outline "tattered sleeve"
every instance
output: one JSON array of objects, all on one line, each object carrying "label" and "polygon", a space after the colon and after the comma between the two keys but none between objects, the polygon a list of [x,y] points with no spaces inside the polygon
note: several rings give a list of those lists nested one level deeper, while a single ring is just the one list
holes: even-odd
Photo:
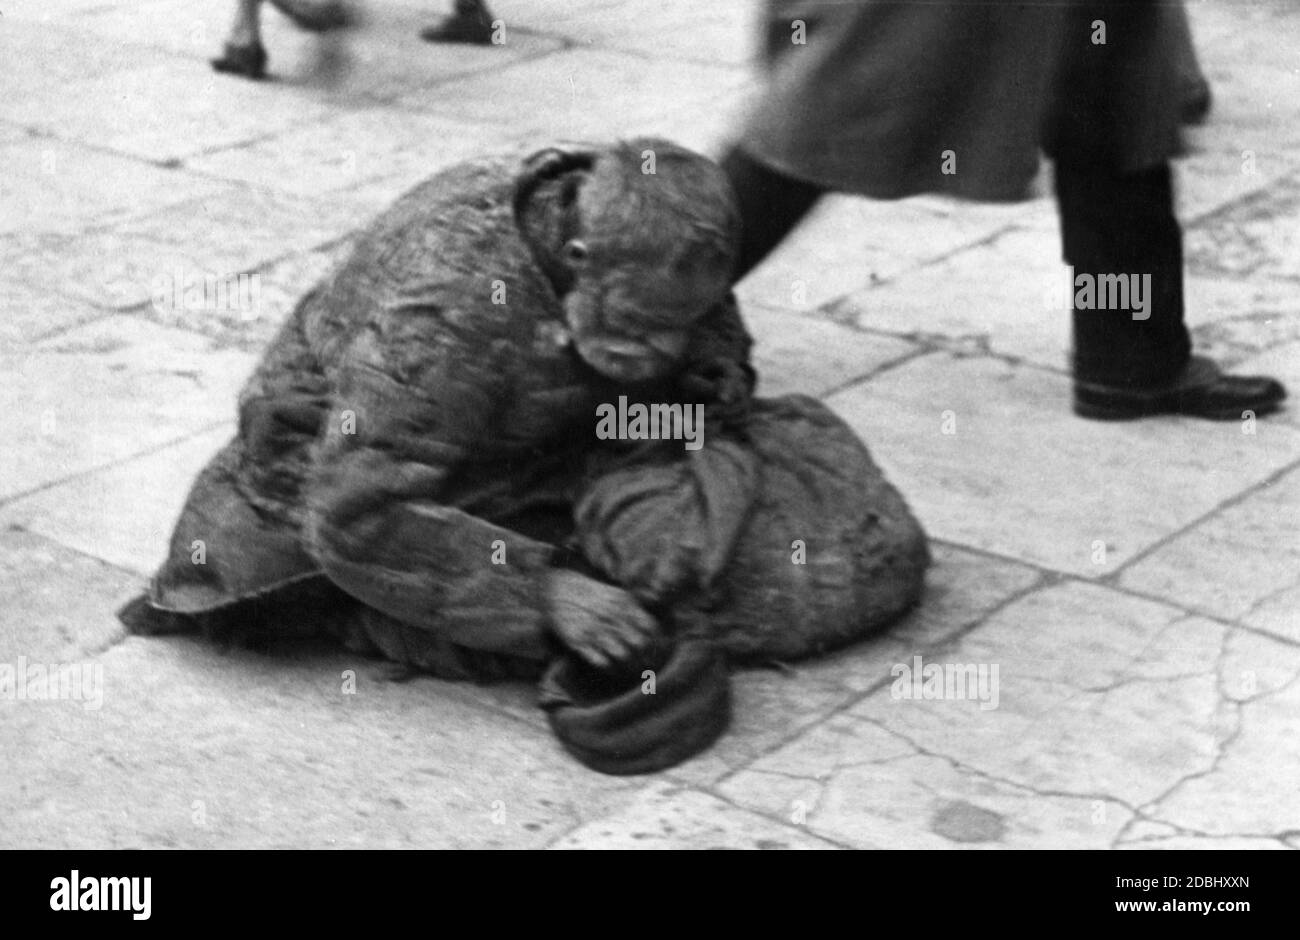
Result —
[{"label": "tattered sleeve", "polygon": [[[337,390],[308,491],[308,546],[333,582],[369,606],[411,625],[438,632],[444,640],[485,651],[536,654],[546,614],[540,575],[549,565],[553,546],[526,538],[447,504],[448,486],[490,457],[493,430],[501,405],[509,395],[506,344],[495,342],[452,291],[430,289],[391,305],[359,334],[340,359],[334,383]],[[508,555],[493,551],[508,541]]]}]

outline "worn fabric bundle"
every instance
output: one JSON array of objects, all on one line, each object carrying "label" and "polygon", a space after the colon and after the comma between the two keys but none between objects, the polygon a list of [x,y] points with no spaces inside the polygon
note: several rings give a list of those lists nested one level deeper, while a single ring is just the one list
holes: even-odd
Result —
[{"label": "worn fabric bundle", "polygon": [[[701,325],[682,375],[652,388],[623,389],[587,370],[563,340],[563,309],[520,228],[519,194],[535,184],[516,160],[496,157],[451,167],[406,195],[362,234],[350,256],[300,301],[239,397],[239,430],[196,479],[150,591],[120,612],[128,627],[143,633],[193,629],[240,638],[327,632],[348,644],[439,677],[464,680],[541,679],[541,702],[560,741],[583,763],[607,773],[640,773],[668,767],[708,746],[727,727],[730,664],[810,656],[875,633],[917,601],[929,556],[921,528],[847,425],[811,398],[753,399],[748,338],[730,297]],[[663,636],[641,661],[603,672],[581,662],[550,635],[542,576],[562,567],[623,588],[659,622]],[[703,407],[703,447],[688,451],[680,440],[610,441],[595,436],[597,406],[630,394],[635,400]],[[483,272],[504,284],[512,303],[492,304]]]}]

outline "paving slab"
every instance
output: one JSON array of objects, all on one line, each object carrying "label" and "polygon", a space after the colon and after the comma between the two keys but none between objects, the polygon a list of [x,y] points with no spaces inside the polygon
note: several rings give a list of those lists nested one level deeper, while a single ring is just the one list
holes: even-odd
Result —
[{"label": "paving slab", "polygon": [[[829,313],[838,320],[863,329],[882,332],[968,354],[994,353],[1058,370],[1066,368],[1070,341],[1070,312],[1052,299],[1067,278],[1067,269],[1060,259],[1059,237],[1019,228],[990,233],[982,243],[954,252],[934,262],[896,271],[881,283],[862,285],[830,308]],[[924,240],[927,249],[933,249],[933,239]],[[883,236],[889,229],[882,224],[880,230]]]},{"label": "paving slab", "polygon": [[[1300,341],[1283,343],[1240,362],[1237,369],[1243,374],[1263,374],[1273,376],[1283,382],[1292,397],[1300,390]],[[1291,397],[1281,411],[1268,416],[1267,420],[1286,423],[1292,426],[1300,426],[1300,408]]]},{"label": "paving slab", "polygon": [[646,787],[626,809],[585,825],[556,842],[552,848],[563,849],[700,849],[736,848],[785,850],[836,848],[834,844],[791,826],[736,807],[711,795],[661,782]]},{"label": "paving slab", "polygon": [[1089,422],[1070,415],[1070,382],[1063,376],[987,358],[938,353],[918,357],[830,397],[828,402],[870,445],[889,478],[904,492],[928,531],[939,538],[1086,577],[1104,576],[1136,554],[1199,520],[1223,501],[1243,492],[1291,464],[1300,453],[1300,438],[1285,423],[1273,422],[1257,435],[1243,435],[1239,422],[1209,422],[1169,417],[1130,423]]},{"label": "paving slab", "polygon": [[1228,620],[1242,622],[1300,645],[1300,545],[1294,537],[1300,515],[1300,470],[1290,470],[1230,506],[1219,511],[1124,570],[1119,579],[1123,586]]},{"label": "paving slab", "polygon": [[[824,682],[797,669],[787,673],[773,669],[748,669],[736,673],[731,677],[732,718],[730,726],[720,739],[706,751],[671,769],[668,773],[672,780],[698,787],[706,787],[748,765],[768,751],[779,746],[851,702],[855,696],[850,690]],[[881,643],[866,641],[853,647],[853,656],[864,672],[881,672],[876,664],[880,657]]]},{"label": "paving slab", "polygon": [[1256,358],[1269,351],[1277,351],[1270,364],[1284,369],[1283,380],[1294,371],[1291,359],[1300,357],[1294,345],[1300,342],[1300,319],[1293,315],[1296,305],[1295,288],[1285,282],[1267,278],[1242,279],[1192,275],[1185,280],[1186,316],[1196,352],[1234,369],[1251,369]]},{"label": "paving slab", "polygon": [[164,163],[243,141],[251,141],[286,128],[317,121],[330,112],[326,106],[294,90],[220,76],[209,68],[183,68],[170,61],[46,87],[46,92],[7,101],[0,110],[5,119],[64,139]]},{"label": "paving slab", "polygon": [[5,12],[6,20],[39,22],[46,24],[66,19],[105,6],[105,0],[12,0],[6,3]]},{"label": "paving slab", "polygon": [[[853,708],[850,713],[872,721],[924,749],[994,777],[1039,791],[1117,800],[1133,808],[1153,802],[1179,781],[1214,766],[1220,745],[1232,735],[1234,704],[1218,692],[1228,626],[1162,605],[1076,582],[1037,591],[1010,604],[933,661],[942,665],[985,665],[991,696],[958,698],[948,689],[940,699],[908,697],[907,674]],[[1268,661],[1254,659],[1256,670]]]},{"label": "paving slab", "polygon": [[0,609],[0,662],[13,666],[19,656],[36,663],[63,663],[91,657],[121,640],[125,631],[115,619],[105,617],[105,602],[121,605],[139,592],[139,577],[67,548],[35,534],[7,525],[0,527],[0,583],[5,584],[6,602]]},{"label": "paving slab", "polygon": [[510,65],[487,74],[449,81],[431,92],[420,92],[398,99],[403,106],[467,120],[509,125],[536,139],[597,140],[656,133],[664,121],[708,107],[714,101],[748,84],[750,78],[743,69],[664,60],[631,54],[573,49]]},{"label": "paving slab", "polygon": [[[0,506],[0,526],[15,525],[145,578],[153,574],[166,555],[169,538],[195,476],[222,445],[233,435],[235,426],[232,419],[176,442],[158,446],[153,452],[76,477]],[[222,406],[224,418],[230,419],[230,400],[226,395],[212,396]],[[140,435],[129,439],[131,448],[141,448]]]},{"label": "paving slab", "polygon": [[[1186,130],[1188,152],[1174,163],[1176,214],[1185,226],[1195,227],[1236,202],[1249,198],[1280,184],[1297,170],[1294,147],[1281,150],[1271,149],[1263,139],[1268,134],[1262,129],[1247,130],[1236,126],[1241,121],[1221,120],[1217,109],[1214,117],[1206,126]],[[1289,126],[1295,118],[1286,118]]]},{"label": "paving slab", "polygon": [[[1017,226],[970,248],[956,251],[942,260],[899,272],[891,278],[856,289],[827,311],[837,321],[967,353],[989,353],[1068,372],[1071,338],[1070,313],[1051,296],[1061,292],[1069,271],[1060,259],[1059,235]],[[1233,365],[1255,352],[1297,336],[1293,311],[1295,290],[1287,281],[1263,276],[1227,276],[1210,263],[1200,275],[1190,263],[1185,285],[1186,318],[1197,351]]]},{"label": "paving slab", "polygon": [[764,758],[721,785],[720,792],[738,804],[770,813],[781,813],[813,832],[863,849],[1106,848],[1133,813],[1113,800],[1040,793],[988,777],[940,756],[928,754],[874,724],[849,715],[840,715],[815,728],[790,746]]},{"label": "paving slab", "polygon": [[1191,834],[1222,838],[1235,836],[1270,838],[1282,843],[1300,830],[1300,783],[1294,771],[1300,760],[1300,745],[1293,731],[1295,710],[1300,704],[1300,652],[1294,644],[1283,644],[1237,631],[1230,635],[1221,678],[1224,699],[1230,703],[1230,732],[1217,749],[1215,762],[1202,773],[1186,776],[1145,809],[1148,814]]},{"label": "paving slab", "polygon": [[596,7],[558,21],[547,18],[544,28],[561,33],[569,41],[581,48],[595,47],[631,51],[663,58],[714,64],[748,65],[759,53],[759,26],[763,12],[762,7],[740,0],[721,0],[705,6],[691,0],[669,0],[656,6],[657,15],[653,22],[645,23],[634,4],[623,3]]},{"label": "paving slab", "polygon": [[[369,202],[339,194],[313,198],[243,188],[223,195],[184,202],[81,237],[50,237],[42,242],[17,247],[7,263],[7,275],[35,286],[50,286],[110,309],[133,309],[161,297],[160,306],[182,320],[190,317],[185,300],[191,289],[211,282],[214,296],[218,286],[273,261],[339,241],[376,213]],[[198,303],[206,308],[224,309],[223,303]],[[240,308],[240,315],[257,311]]]},{"label": "paving slab", "polygon": [[1189,269],[1201,274],[1241,278],[1266,277],[1280,279],[1292,285],[1300,281],[1300,197],[1300,176],[1292,175],[1276,180],[1265,188],[1224,207],[1189,227],[1186,232],[1185,257]]},{"label": "paving slab", "polygon": [[583,769],[536,729],[429,689],[433,682],[401,684],[374,682],[365,663],[338,653],[310,653],[294,659],[242,651],[226,653],[190,639],[131,637],[87,665],[100,666],[102,702],[58,700],[0,700],[0,744],[7,756],[6,812],[0,815],[0,845],[18,848],[116,848],[541,847],[582,823],[618,809],[643,782],[613,779]]},{"label": "paving slab", "polygon": [[[673,111],[647,120],[638,135],[653,134],[673,141],[714,159],[722,158],[739,138],[746,112],[760,90],[759,86],[743,86],[728,89],[708,102],[707,106]],[[604,136],[608,137],[629,136],[624,129]]]},{"label": "paving slab", "polygon": [[802,734],[808,728],[851,704],[867,692],[889,682],[894,665],[936,649],[999,606],[1040,581],[1039,573],[1027,568],[937,543],[920,604],[883,634],[816,659],[736,672],[732,677],[733,725],[711,749],[670,771],[673,779],[705,787],[750,765],[756,759]]},{"label": "paving slab", "polygon": [[77,83],[149,65],[166,66],[175,60],[164,52],[134,43],[108,43],[77,28],[78,11],[65,8],[64,15],[52,15],[47,22],[38,18],[46,10],[27,9],[29,19],[6,3],[3,26],[0,30],[0,62],[26,64],[28,67],[6,68],[5,73],[6,94],[0,101],[0,120],[18,121],[14,115],[33,113],[32,102],[52,101],[62,96],[61,90],[67,83]]},{"label": "paving slab", "polygon": [[75,234],[89,228],[104,227],[192,199],[207,199],[236,189],[213,180],[49,138],[30,138],[0,147],[0,162],[6,171],[0,183],[0,197],[5,207],[0,219],[0,232]]},{"label": "paving slab", "polygon": [[10,497],[115,462],[233,418],[236,393],[254,364],[249,354],[214,349],[211,342],[197,335],[121,317],[89,323],[45,341],[29,351],[0,356],[5,374],[14,378],[1,393],[5,412],[13,417],[6,460],[0,468],[0,497]]},{"label": "paving slab", "polygon": [[798,310],[765,307],[758,304],[747,304],[742,309],[742,316],[755,344],[752,351],[752,361],[758,375],[757,394],[764,397],[776,397],[788,394],[822,395],[924,351],[924,347],[892,337],[867,334]]},{"label": "paving slab", "polygon": [[1293,119],[1300,110],[1293,51],[1300,39],[1300,26],[1295,22],[1293,5],[1284,0],[1265,0],[1249,4],[1190,2],[1188,6],[1193,38],[1201,65],[1211,85],[1214,101],[1209,120],[1204,129],[1193,129],[1193,135],[1214,135],[1239,145],[1239,149],[1254,149],[1262,160],[1294,159],[1295,145],[1300,142],[1300,131]]},{"label": "paving slab", "polygon": [[[1095,586],[1072,583],[1037,591],[1013,603],[929,662],[934,664],[998,666],[996,708],[983,709],[992,699],[946,697],[906,698],[899,688],[883,689],[723,782],[718,791],[745,806],[771,813],[802,803],[815,830],[835,832],[865,846],[934,847],[953,842],[1018,846],[1105,847],[1120,837],[1137,816],[1171,823],[1176,830],[1258,835],[1243,807],[1275,820],[1295,785],[1268,774],[1249,795],[1233,796],[1236,778],[1215,768],[1259,766],[1255,751],[1243,752],[1249,731],[1238,730],[1237,709],[1247,730],[1251,708],[1286,709],[1300,664],[1295,650],[1245,635],[1231,627]],[[1169,799],[1203,780],[1205,789],[1190,803],[1211,815],[1224,799],[1243,810],[1216,829],[1172,817]],[[1267,735],[1282,726],[1270,714],[1255,747],[1281,746]]]},{"label": "paving slab", "polygon": [[[586,23],[595,18],[628,18],[640,10],[636,0],[571,0],[565,4],[546,9],[544,20],[547,32],[560,35],[570,35],[583,28]],[[529,0],[502,0],[493,9],[499,17],[510,23],[525,25],[544,19],[539,15],[537,5]],[[419,9],[426,13],[426,5],[420,0],[398,0],[402,5]]]},{"label": "paving slab", "polygon": [[[96,37],[101,44],[108,47],[131,44],[190,59],[205,60],[219,51],[227,29],[234,18],[234,8],[216,4],[187,4],[180,0],[147,0],[137,3],[101,3],[85,10],[67,25],[82,34]],[[269,25],[280,16],[269,10],[264,18]],[[190,64],[177,61],[173,67],[190,68]]]},{"label": "paving slab", "polygon": [[[874,307],[873,284],[894,279],[994,235],[1001,225],[987,215],[964,215],[959,205],[917,200],[883,201],[838,195],[825,197],[781,246],[739,284],[737,294],[741,302],[786,309],[816,310],[853,292],[866,289],[867,305]],[[933,272],[927,267],[915,277],[926,284],[919,302],[929,307],[927,299],[942,281],[943,269]],[[829,313],[845,322],[875,328],[877,322],[848,315],[837,307]],[[934,316],[911,316],[912,325],[894,332],[924,332]],[[971,279],[968,289],[984,280],[983,276]],[[915,280],[905,293],[916,294]]]},{"label": "paving slab", "polygon": [[252,144],[219,150],[187,161],[186,167],[224,179],[239,180],[263,188],[313,197],[334,191],[373,187],[388,182],[396,195],[448,165],[494,149],[524,146],[508,128],[498,128],[498,137],[483,133],[481,126],[452,119],[414,113],[395,119],[391,111],[372,108],[342,114],[312,125],[295,128]]},{"label": "paving slab", "polygon": [[106,315],[105,311],[82,299],[65,296],[47,288],[37,288],[0,275],[0,354],[11,352],[18,353],[41,338]]},{"label": "paving slab", "polygon": [[[1213,98],[1211,111],[1205,124],[1183,128],[1189,151],[1178,163],[1178,204],[1185,219],[1197,219],[1254,189],[1264,188],[1296,168],[1296,147],[1300,142],[1300,131],[1295,120],[1300,114],[1300,86],[1286,40],[1298,38],[1293,20],[1273,0],[1251,5],[1250,12],[1230,4],[1190,4],[1189,12],[1200,65],[1210,84]],[[1276,36],[1277,42],[1260,43],[1257,28]]]}]

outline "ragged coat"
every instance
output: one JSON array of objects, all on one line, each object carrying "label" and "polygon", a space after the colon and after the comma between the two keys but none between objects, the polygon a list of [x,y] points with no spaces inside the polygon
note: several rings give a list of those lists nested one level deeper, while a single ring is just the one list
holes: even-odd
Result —
[{"label": "ragged coat", "polygon": [[[490,158],[450,167],[403,197],[360,235],[351,256],[304,297],[273,342],[240,396],[238,432],[196,479],[148,596],[128,606],[123,617],[139,631],[190,620],[247,622],[258,609],[272,632],[288,632],[294,619],[420,670],[455,679],[546,675],[541,699],[562,742],[592,767],[621,774],[665,767],[711,742],[727,723],[726,661],[798,658],[835,648],[879,630],[917,602],[929,556],[921,528],[850,430],[815,399],[753,399],[748,337],[730,297],[701,322],[680,373],[635,393],[649,400],[704,407],[704,447],[691,451],[675,440],[631,443],[596,439],[597,406],[629,393],[588,368],[571,349],[556,288],[521,227],[521,199],[535,184],[518,160]],[[667,637],[655,663],[662,682],[655,697],[582,672],[551,635],[543,575],[560,565],[621,586],[659,620]]]}]

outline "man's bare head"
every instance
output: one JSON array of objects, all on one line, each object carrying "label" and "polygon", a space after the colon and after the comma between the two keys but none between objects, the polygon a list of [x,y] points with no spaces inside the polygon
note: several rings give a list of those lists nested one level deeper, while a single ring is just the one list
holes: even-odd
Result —
[{"label": "man's bare head", "polygon": [[569,278],[563,301],[566,319],[577,352],[594,368],[617,381],[640,382],[668,375],[682,362],[691,329],[702,316],[724,298],[729,289],[739,238],[739,215],[729,183],[719,167],[702,156],[664,140],[649,138],[626,141],[593,153],[572,193],[574,210],[559,247],[560,260]]}]

